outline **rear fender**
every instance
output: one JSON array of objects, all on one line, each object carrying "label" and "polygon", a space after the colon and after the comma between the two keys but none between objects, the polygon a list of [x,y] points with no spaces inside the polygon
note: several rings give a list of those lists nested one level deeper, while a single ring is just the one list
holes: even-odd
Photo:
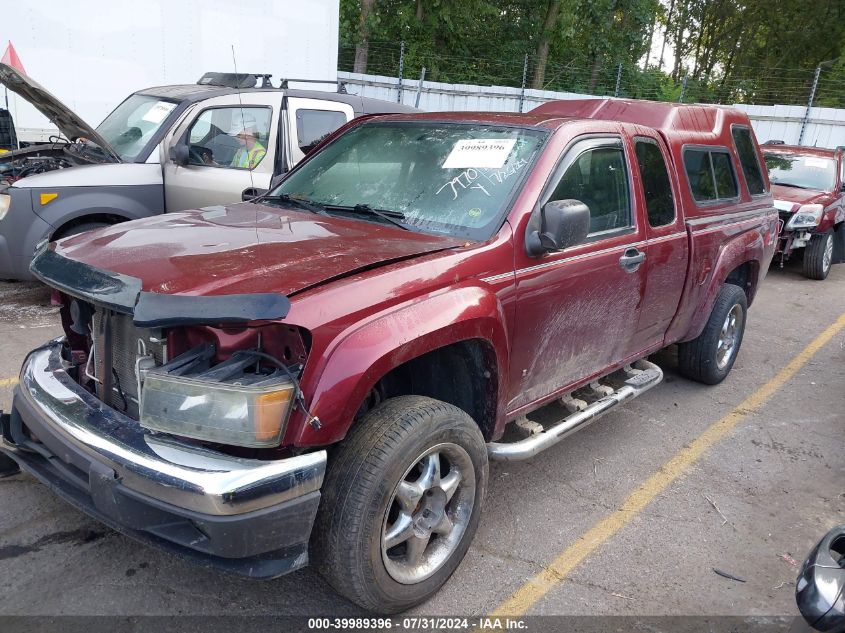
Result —
[{"label": "rear fender", "polygon": [[318,363],[308,364],[302,382],[303,391],[308,397],[311,413],[321,421],[320,426],[307,424],[302,416],[295,416],[283,443],[305,446],[330,444],[343,438],[352,424],[358,409],[380,378],[395,368],[430,351],[468,339],[480,339],[489,343],[495,352],[497,382],[495,430],[501,429],[505,390],[501,382],[507,374],[507,338],[502,307],[495,294],[477,285],[465,285],[450,288],[393,308],[343,332],[332,342]]},{"label": "rear fender", "polygon": [[728,276],[733,270],[746,263],[750,263],[748,281],[748,287],[744,289],[747,294],[749,307],[751,305],[761,280],[761,268],[768,268],[774,247],[774,239],[766,239],[763,229],[759,228],[746,232],[725,243],[721,247],[704,292],[699,295],[698,307],[693,313],[693,317],[685,335],[678,340],[688,341],[696,338],[701,334],[709,318],[717,297]]}]

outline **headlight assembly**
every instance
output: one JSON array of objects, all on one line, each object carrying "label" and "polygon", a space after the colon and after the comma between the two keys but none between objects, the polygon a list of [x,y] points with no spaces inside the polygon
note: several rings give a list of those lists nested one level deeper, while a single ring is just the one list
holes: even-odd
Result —
[{"label": "headlight assembly", "polygon": [[814,228],[819,222],[823,213],[823,208],[821,204],[810,204],[808,205],[803,205],[795,212],[786,225],[786,229],[801,229]]},{"label": "headlight assembly", "polygon": [[9,210],[11,203],[11,196],[7,194],[0,193],[0,222],[4,219]]},{"label": "headlight assembly", "polygon": [[219,366],[192,376],[180,375],[179,371],[169,372],[160,368],[149,370],[144,375],[140,401],[140,423],[142,427],[185,437],[236,446],[260,448],[279,446],[287,419],[297,394],[296,386],[290,376],[241,374],[241,378],[222,382],[214,375]]}]

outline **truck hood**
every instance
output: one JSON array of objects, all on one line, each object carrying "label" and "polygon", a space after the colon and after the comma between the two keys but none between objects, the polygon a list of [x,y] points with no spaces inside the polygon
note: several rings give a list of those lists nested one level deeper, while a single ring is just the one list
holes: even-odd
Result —
[{"label": "truck hood", "polygon": [[73,141],[82,137],[96,144],[115,162],[121,162],[120,158],[108,142],[88,124],[37,82],[8,65],[0,63],[0,85],[22,97],[52,122],[67,139]]},{"label": "truck hood", "polygon": [[140,279],[142,289],[149,292],[203,296],[258,293],[277,293],[290,296],[321,284],[393,262],[462,245],[464,240],[418,233],[362,220],[325,216],[259,204],[239,203],[164,215],[127,222],[60,240],[54,247],[57,255],[106,271]]},{"label": "truck hood", "polygon": [[772,184],[771,187],[771,192],[778,208],[784,211],[796,211],[801,205],[808,204],[822,204],[825,208],[835,200],[835,196],[829,192]]}]

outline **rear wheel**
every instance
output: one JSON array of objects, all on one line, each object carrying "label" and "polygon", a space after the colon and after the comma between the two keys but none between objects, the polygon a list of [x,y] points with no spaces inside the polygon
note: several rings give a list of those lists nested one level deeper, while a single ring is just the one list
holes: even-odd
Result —
[{"label": "rear wheel", "polygon": [[806,249],[804,256],[804,274],[807,278],[817,280],[824,280],[829,274],[833,259],[834,247],[833,231],[829,230],[822,234],[813,235]]},{"label": "rear wheel", "polygon": [[366,609],[386,613],[400,612],[428,599],[446,582],[463,558],[477,529],[488,476],[486,444],[477,424],[464,411],[448,404],[426,397],[404,396],[390,399],[367,414],[331,455],[315,528],[313,549],[318,570],[338,592]]},{"label": "rear wheel", "polygon": [[736,285],[726,284],[720,290],[710,316],[701,334],[693,340],[678,345],[679,371],[686,377],[705,384],[717,384],[724,380],[732,368],[740,348],[744,332],[747,310],[747,299],[743,290]]}]

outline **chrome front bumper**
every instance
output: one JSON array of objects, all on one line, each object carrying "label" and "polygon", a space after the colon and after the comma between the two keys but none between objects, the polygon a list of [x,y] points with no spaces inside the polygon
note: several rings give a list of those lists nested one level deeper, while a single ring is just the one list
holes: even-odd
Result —
[{"label": "chrome front bumper", "polygon": [[[26,359],[15,394],[12,414],[3,417],[0,449],[73,504],[131,536],[143,536],[140,532],[213,557],[246,558],[274,551],[296,552],[294,568],[307,562],[307,545],[326,466],[325,450],[273,461],[237,458],[143,430],[136,421],[107,406],[77,384],[67,372],[61,353],[61,339],[33,351]],[[177,530],[172,525],[179,522],[185,524]]]}]

